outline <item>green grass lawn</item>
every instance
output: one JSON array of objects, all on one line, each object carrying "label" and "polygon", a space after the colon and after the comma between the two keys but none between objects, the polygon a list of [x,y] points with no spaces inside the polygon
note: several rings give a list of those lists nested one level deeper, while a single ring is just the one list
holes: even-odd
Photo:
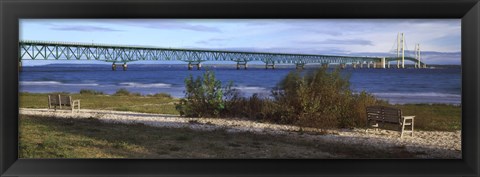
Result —
[{"label": "green grass lawn", "polygon": [[395,107],[400,108],[405,116],[411,115],[415,115],[414,123],[415,129],[425,130],[446,131],[452,131],[461,130],[461,121],[462,117],[461,110],[461,106],[448,105],[442,104],[435,104],[431,105],[423,104],[409,104],[405,105],[395,105]]},{"label": "green grass lawn", "polygon": [[104,123],[94,118],[84,119],[37,117],[20,115],[19,124],[19,158],[26,158],[414,158],[422,152],[414,153],[406,151],[404,146],[392,149],[384,149],[375,147],[361,148],[351,144],[335,144],[319,141],[314,142],[282,135],[277,136],[248,133],[229,133],[223,129],[212,131],[197,131],[185,128],[158,128],[138,124]]},{"label": "green grass lawn", "polygon": [[[81,99],[81,108],[86,109],[114,110],[121,111],[127,111],[148,113],[171,114],[177,115],[180,114],[176,111],[174,103],[178,102],[178,99],[171,98],[167,95],[161,94],[149,96],[133,95],[115,95],[93,94],[80,94],[77,93],[73,94],[67,94],[72,96],[72,99]],[[19,103],[21,108],[48,108],[48,94],[38,93],[20,93],[19,98]]]}]

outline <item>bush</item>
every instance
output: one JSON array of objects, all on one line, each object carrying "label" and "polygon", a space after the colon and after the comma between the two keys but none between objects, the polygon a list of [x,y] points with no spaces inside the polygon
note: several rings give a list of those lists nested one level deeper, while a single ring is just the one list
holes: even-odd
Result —
[{"label": "bush", "polygon": [[79,93],[83,95],[103,95],[104,93],[100,91],[93,90],[87,89],[81,89]]},{"label": "bush", "polygon": [[351,93],[349,81],[349,76],[342,76],[339,69],[329,73],[326,68],[321,68],[313,72],[310,72],[303,76],[298,72],[295,71],[290,73],[279,84],[277,89],[272,92],[278,108],[275,110],[281,114],[280,121],[284,123],[293,123],[304,126],[319,128],[334,128],[339,127],[343,128],[360,126],[364,126],[366,121],[365,114],[365,110],[366,106],[377,104],[377,100],[372,96],[364,92],[357,94]]},{"label": "bush", "polygon": [[112,95],[115,96],[141,96],[141,94],[139,93],[132,93],[127,90],[128,89],[122,88],[120,89],[119,89],[116,91],[117,92]]},{"label": "bush", "polygon": [[[238,98],[238,96],[232,88],[232,82],[224,87],[222,87],[221,81],[217,80],[215,76],[214,72],[207,70],[202,76],[197,77],[195,80],[192,75],[191,75],[185,79],[186,90],[185,93],[185,98],[181,99],[179,104],[176,105],[176,109],[181,113],[179,114],[190,117],[218,117],[225,114],[226,106],[227,99],[231,99]],[[228,106],[232,106],[229,103]]]},{"label": "bush", "polygon": [[173,98],[170,94],[166,93],[157,93],[149,96],[155,97],[168,98]]},{"label": "bush", "polygon": [[302,76],[300,72],[294,71],[288,74],[272,91],[272,97],[261,97],[257,93],[247,98],[241,97],[237,89],[232,89],[233,82],[223,87],[220,81],[216,80],[214,73],[207,70],[203,76],[196,79],[191,76],[185,80],[186,89],[185,96],[176,107],[181,115],[192,117],[246,117],[252,119],[284,124],[294,124],[307,127],[311,127],[324,129],[331,128],[341,128],[364,127],[366,123],[366,117],[365,108],[370,105],[385,104],[385,102],[379,101],[373,96],[365,92],[357,93],[353,93],[350,88],[349,77],[341,75],[340,70],[336,70],[332,72],[327,72],[327,69],[321,68],[315,71],[307,73]]}]

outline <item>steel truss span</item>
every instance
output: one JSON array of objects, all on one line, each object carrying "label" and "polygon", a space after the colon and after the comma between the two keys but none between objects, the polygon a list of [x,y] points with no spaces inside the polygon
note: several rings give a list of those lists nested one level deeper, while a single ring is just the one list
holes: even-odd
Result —
[{"label": "steel truss span", "polygon": [[[136,61],[183,61],[196,64],[206,61],[233,61],[239,63],[244,63],[252,61],[262,61],[268,65],[275,64],[295,64],[303,66],[304,64],[313,63],[329,64],[333,63],[346,64],[365,64],[395,61],[401,60],[401,57],[372,57],[350,56],[321,55],[307,54],[279,53],[256,52],[236,51],[211,50],[195,49],[162,48],[139,46],[126,46],[98,44],[76,43],[35,41],[20,41],[19,46],[19,63],[23,60],[93,60],[117,63],[124,63]],[[415,63],[425,64],[412,57],[404,57],[405,60],[409,60]]]}]

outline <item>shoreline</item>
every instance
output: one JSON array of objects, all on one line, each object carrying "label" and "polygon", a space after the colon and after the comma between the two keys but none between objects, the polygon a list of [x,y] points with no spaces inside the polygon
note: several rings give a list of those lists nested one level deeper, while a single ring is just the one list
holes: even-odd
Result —
[{"label": "shoreline", "polygon": [[[461,106],[461,101],[458,103],[450,101],[446,102],[430,102],[420,102],[416,101],[404,102],[398,100],[406,100],[404,99],[408,97],[402,96],[392,96],[397,99],[390,99],[393,97],[385,97],[386,93],[372,93],[375,97],[381,100],[389,102],[392,105],[440,105],[457,106]],[[80,94],[80,90],[89,90],[97,91],[99,90],[91,89],[86,89],[80,88],[80,89],[79,91],[73,92],[57,91],[59,92],[51,91],[41,92],[34,92],[22,91],[18,93],[20,94],[52,94],[56,93],[69,94]],[[156,94],[166,94],[170,95],[173,99],[180,99],[184,98],[171,93],[162,92],[154,93],[143,93],[139,92],[131,91],[133,93],[137,93],[141,94],[138,96],[150,96]],[[248,92],[251,90],[247,89],[246,88],[246,93],[245,91],[241,92],[246,95],[243,96],[247,98],[253,94],[253,93]],[[115,92],[116,91],[112,91],[113,92],[109,93],[106,92],[99,95],[110,96],[114,96]],[[270,94],[268,93],[270,92],[267,91],[263,92],[256,93],[262,95],[266,94]],[[418,96],[409,96],[416,99],[417,100],[422,100],[421,98],[419,99]],[[433,97],[437,98],[437,96],[423,96],[426,97]],[[359,92],[355,92],[356,94],[361,93]],[[460,97],[461,99],[461,95],[457,95]],[[259,89],[262,90],[266,90],[264,89]],[[135,88],[137,87],[132,87]],[[104,91],[99,91],[102,92]],[[184,94],[183,92],[182,95]]]},{"label": "shoreline", "polygon": [[72,113],[69,111],[59,111],[55,112],[44,109],[38,109],[20,108],[20,114],[42,117],[69,118],[94,118],[106,123],[142,124],[153,127],[164,128],[188,128],[193,130],[202,131],[225,130],[230,133],[249,132],[256,134],[260,134],[276,136],[286,136],[290,138],[303,139],[311,141],[320,141],[338,144],[353,144],[357,145],[361,148],[375,147],[376,148],[405,148],[408,152],[419,153],[419,158],[461,158],[461,131],[459,130],[453,132],[441,131],[423,131],[419,130],[414,132],[414,137],[406,136],[400,140],[400,132],[380,129],[377,131],[369,129],[367,134],[364,129],[357,128],[353,129],[332,129],[325,132],[318,129],[308,128],[303,128],[292,125],[284,125],[265,123],[242,119],[208,118],[186,118],[174,115],[162,114],[139,113],[135,112],[102,110],[84,109],[79,113]]}]

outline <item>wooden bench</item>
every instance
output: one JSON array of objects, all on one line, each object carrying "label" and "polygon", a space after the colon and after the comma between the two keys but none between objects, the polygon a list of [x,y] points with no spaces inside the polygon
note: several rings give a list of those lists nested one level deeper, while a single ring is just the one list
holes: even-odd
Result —
[{"label": "wooden bench", "polygon": [[80,100],[72,100],[71,96],[66,95],[62,95],[58,94],[59,95],[48,95],[48,108],[50,109],[54,109],[56,112],[57,106],[61,109],[65,107],[70,107],[73,114],[76,106],[77,108],[78,113],[80,110]]},{"label": "wooden bench", "polygon": [[[386,123],[391,124],[395,124],[399,125],[399,130],[401,130],[401,138],[403,138],[403,134],[406,133],[411,133],[411,136],[413,136],[414,124],[414,117],[416,116],[403,116],[402,113],[401,109],[383,106],[370,106],[366,108],[367,120],[367,126],[376,127],[378,127],[380,122],[383,128]],[[410,126],[412,130],[405,130],[405,126]]]}]

